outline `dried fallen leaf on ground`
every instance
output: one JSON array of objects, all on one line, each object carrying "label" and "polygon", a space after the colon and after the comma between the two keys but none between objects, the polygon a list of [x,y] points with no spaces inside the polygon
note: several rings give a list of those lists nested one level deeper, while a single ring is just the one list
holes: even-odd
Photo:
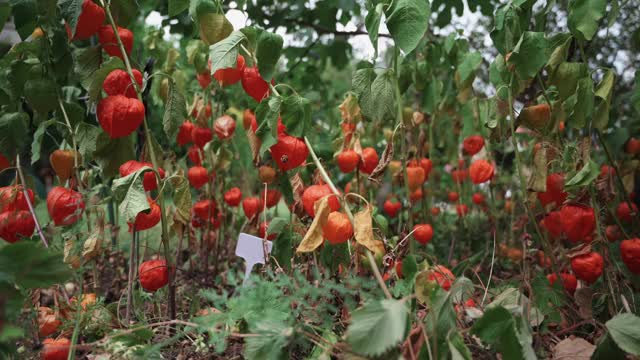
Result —
[{"label": "dried fallen leaf on ground", "polygon": [[570,337],[559,342],[553,349],[553,359],[561,360],[589,360],[595,349],[595,346],[582,338],[576,337],[574,338]]}]

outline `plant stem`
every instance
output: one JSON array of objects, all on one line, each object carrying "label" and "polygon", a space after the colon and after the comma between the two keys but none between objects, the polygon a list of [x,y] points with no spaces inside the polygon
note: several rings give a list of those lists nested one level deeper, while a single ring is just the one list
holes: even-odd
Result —
[{"label": "plant stem", "polygon": [[35,211],[31,202],[27,187],[27,185],[20,163],[19,153],[16,157],[16,170],[20,179],[24,196],[25,199],[32,217],[35,223],[37,231],[45,247],[48,248],[48,244],[36,215]]},{"label": "plant stem", "polygon": [[126,326],[129,326],[133,309],[133,284],[134,280],[136,263],[135,258],[135,252],[136,236],[137,232],[135,229],[135,223],[132,229],[132,235],[130,247],[129,266],[128,272],[127,291],[127,301],[125,318],[125,322]]},{"label": "plant stem", "polygon": [[[174,275],[172,270],[168,241],[168,231],[165,207],[162,191],[158,197],[157,201],[160,208],[162,229],[161,238],[165,260],[168,268],[168,287],[169,315],[170,319],[175,319],[176,313]],[[109,7],[107,3],[107,7],[103,5],[108,21],[112,28],[116,37],[121,53],[123,59],[132,84],[135,90],[139,101],[143,101],[140,89],[133,74],[131,65],[128,56],[118,32],[118,28],[114,20]],[[150,143],[152,135],[145,115],[143,122],[146,140],[149,144],[148,148],[152,162],[157,183],[161,184],[161,179],[158,171],[159,167],[154,147]]]}]

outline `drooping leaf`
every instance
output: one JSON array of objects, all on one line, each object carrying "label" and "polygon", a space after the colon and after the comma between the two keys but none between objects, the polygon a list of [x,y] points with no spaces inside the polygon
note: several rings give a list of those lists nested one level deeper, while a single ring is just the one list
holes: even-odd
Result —
[{"label": "drooping leaf", "polygon": [[165,133],[170,140],[176,139],[177,134],[180,126],[187,116],[186,104],[185,101],[184,96],[176,84],[175,80],[172,77],[169,81],[169,89],[167,99],[165,103],[165,110],[163,118],[163,128]]},{"label": "drooping leaf", "polygon": [[615,73],[612,69],[608,69],[603,78],[597,86],[595,90],[596,102],[596,111],[593,117],[592,126],[600,130],[604,130],[607,126],[609,122],[609,114],[615,79]]},{"label": "drooping leaf", "polygon": [[552,85],[555,85],[558,90],[558,95],[561,100],[565,100],[570,96],[575,93],[579,80],[587,75],[587,66],[583,63],[561,62],[554,71],[551,72],[548,82]]},{"label": "drooping leaf", "polygon": [[532,32],[526,31],[522,36],[514,48],[508,61],[509,64],[515,64],[515,70],[520,77],[524,79],[533,78],[542,68],[548,62],[548,42],[543,32]]},{"label": "drooping leaf", "polygon": [[34,133],[32,142],[31,143],[31,164],[35,164],[40,159],[41,153],[41,149],[42,139],[47,129],[50,125],[55,124],[56,120],[52,119],[43,122],[38,125],[38,127]]},{"label": "drooping leaf", "polygon": [[403,301],[386,299],[384,300],[374,301],[353,312],[350,325],[347,329],[346,338],[348,343],[354,352],[367,356],[379,356],[397,344],[403,339],[406,327],[407,313],[407,307]]},{"label": "drooping leaf", "polygon": [[[365,26],[367,30],[370,40],[374,48],[374,51],[377,56],[378,46],[378,39],[379,29],[383,13],[384,5],[383,3],[379,3],[373,8],[369,8],[367,14],[365,18]],[[372,3],[367,2],[368,7]]]},{"label": "drooping leaf", "polygon": [[82,10],[83,0],[58,0],[58,7],[60,8],[60,12],[62,16],[66,21],[71,31],[71,35],[74,36],[76,32],[76,27],[78,22],[78,18]]},{"label": "drooping leaf", "polygon": [[263,79],[269,79],[273,78],[274,72],[283,47],[283,38],[277,34],[263,31],[258,38],[256,52],[256,56],[258,63],[258,70]]},{"label": "drooping leaf", "polygon": [[4,113],[0,118],[0,139],[0,153],[1,153],[10,158],[15,157],[15,154],[21,150],[24,145],[28,142],[28,132],[29,118],[27,114],[23,112],[17,112],[13,113]]},{"label": "drooping leaf", "polygon": [[590,77],[586,77],[578,80],[578,83],[575,95],[575,103],[571,109],[572,109],[568,116],[568,125],[569,125],[575,128],[582,128],[586,126],[592,118],[594,106],[594,95],[593,83]]},{"label": "drooping leaf", "polygon": [[326,222],[329,214],[331,210],[328,205],[328,200],[329,196],[326,196],[316,202],[314,206],[315,212],[315,216],[313,221],[307,232],[296,250],[297,253],[306,252],[311,252],[318,248],[324,241],[322,229]]},{"label": "drooping leaf", "polygon": [[291,95],[291,96],[284,98],[280,106],[280,114],[282,121],[286,128],[288,134],[292,136],[301,137],[305,135],[305,131],[308,125],[311,121],[311,104],[309,100],[298,95]]},{"label": "drooping leaf", "polygon": [[621,349],[628,353],[636,356],[640,355],[640,317],[630,313],[623,313],[615,316],[605,323],[611,337]]},{"label": "drooping leaf", "polygon": [[473,51],[475,52],[470,52],[465,54],[461,62],[458,66],[458,70],[460,77],[460,83],[466,83],[479,67],[482,61],[482,58],[479,52]]},{"label": "drooping leaf", "polygon": [[76,130],[76,141],[78,145],[78,149],[81,155],[85,159],[89,159],[93,158],[94,152],[96,151],[97,141],[98,136],[101,134],[102,130],[98,127],[82,122],[77,125]]},{"label": "drooping leaf", "polygon": [[148,210],[150,207],[142,182],[144,172],[153,170],[150,167],[146,166],[127,176],[113,180],[112,188],[113,196],[116,201],[120,202],[119,211],[126,221],[133,221],[139,212]]},{"label": "drooping leaf", "polygon": [[[376,77],[371,84],[368,93],[365,89],[359,96],[359,101],[362,113],[367,117],[376,120],[388,120],[395,117],[395,102],[394,85],[395,77],[392,70],[387,70],[377,76]],[[354,82],[354,90],[356,85]]]},{"label": "drooping leaf", "polygon": [[599,22],[605,15],[607,0],[571,0],[569,4],[568,26],[574,36],[583,41],[590,41],[597,32]]},{"label": "drooping leaf", "polygon": [[430,12],[430,5],[428,1],[424,0],[396,0],[386,11],[386,25],[396,45],[406,53],[412,52],[416,47],[425,33],[428,27]]},{"label": "drooping leaf", "polygon": [[183,172],[181,169],[177,174],[171,177],[171,183],[174,189],[173,198],[173,202],[176,208],[176,214],[175,219],[183,224],[187,224],[191,219],[191,209],[192,199],[189,182],[184,176]]},{"label": "drooping leaf", "polygon": [[201,39],[209,45],[213,45],[228,37],[234,30],[232,25],[223,13],[217,13],[213,1],[207,0],[202,0],[191,2],[198,4],[196,8],[196,17]]},{"label": "drooping leaf", "polygon": [[229,36],[213,45],[210,46],[210,52],[209,56],[211,63],[211,74],[214,74],[217,70],[227,68],[233,68],[237,66],[238,47],[246,38],[244,34],[240,31],[234,31]]},{"label": "drooping leaf", "polygon": [[354,236],[358,244],[362,245],[375,254],[379,254],[381,250],[384,252],[384,246],[380,240],[376,240],[374,236],[372,222],[371,207],[367,206],[362,210],[354,215]]},{"label": "drooping leaf", "polygon": [[96,145],[96,149],[94,153],[95,160],[102,169],[102,176],[107,179],[116,176],[119,172],[120,165],[127,161],[135,158],[133,138],[129,136],[115,139],[111,139],[107,133],[100,132],[97,138]]}]

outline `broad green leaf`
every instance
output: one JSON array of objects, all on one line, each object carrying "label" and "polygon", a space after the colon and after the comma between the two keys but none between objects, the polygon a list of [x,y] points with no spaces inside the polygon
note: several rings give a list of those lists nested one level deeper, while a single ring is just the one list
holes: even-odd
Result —
[{"label": "broad green leaf", "polygon": [[57,94],[58,86],[52,79],[32,79],[25,82],[24,87],[24,95],[27,101],[34,110],[44,115],[58,107],[58,92]]},{"label": "broad green leaf", "polygon": [[[494,18],[494,27],[490,34],[490,36],[499,52],[504,56],[511,51],[521,37],[523,31],[526,30],[529,19],[524,16],[522,20],[527,22],[521,25],[521,17],[518,9],[510,4],[509,3],[496,11]],[[522,9],[520,11],[526,14],[526,10]]]},{"label": "broad green leaf", "polygon": [[99,69],[93,72],[90,79],[90,85],[88,89],[89,102],[93,103],[97,102],[100,97],[104,80],[113,70],[118,69],[125,69],[124,63],[120,58],[116,57],[110,57]]},{"label": "broad green leaf", "polygon": [[189,8],[189,4],[190,4],[189,0],[169,0],[168,5],[168,13],[170,17],[173,17],[181,13]]},{"label": "broad green leaf", "polygon": [[[281,231],[277,232],[277,237],[273,243],[273,247],[272,254],[278,262],[281,267],[286,270],[291,270],[291,260],[293,256],[293,244],[298,243],[301,239],[295,242],[293,241],[292,237],[300,235],[294,232],[287,231],[283,228]],[[274,222],[272,221],[267,232],[272,234],[271,226]],[[276,233],[274,230],[273,233]],[[275,220],[280,218],[276,218]]]},{"label": "broad green leaf", "polygon": [[163,118],[163,128],[165,133],[170,140],[172,140],[176,138],[179,128],[182,123],[187,116],[186,106],[184,97],[180,90],[177,86],[175,81],[172,77],[169,81],[169,89],[167,99],[165,103],[165,110]]},{"label": "broad green leaf", "polygon": [[491,346],[497,351],[501,353],[504,358],[515,359],[536,359],[530,341],[524,341],[523,336],[512,314],[507,310],[500,306],[496,306],[487,309],[482,317],[474,323],[471,332],[480,338],[482,342]]},{"label": "broad green leaf", "polygon": [[284,98],[280,106],[280,114],[282,119],[282,123],[286,126],[287,133],[292,136],[301,137],[305,135],[305,131],[308,125],[311,121],[311,105],[309,100],[298,95],[291,95],[291,96]]},{"label": "broad green leaf", "polygon": [[374,301],[364,305],[363,307],[353,312],[350,325],[347,329],[346,338],[348,343],[354,352],[367,356],[378,356],[382,354],[399,343],[404,337],[406,327],[407,313],[407,307],[403,301],[385,299]]},{"label": "broad green leaf", "polygon": [[594,352],[591,357],[591,360],[602,360],[621,359],[625,359],[625,354],[617,345],[611,337],[610,333],[606,333],[599,338],[596,344],[597,346]]},{"label": "broad green leaf", "polygon": [[466,83],[473,78],[472,76],[479,67],[482,62],[482,58],[479,52],[474,51],[465,54],[457,69],[460,75],[460,83]]},{"label": "broad green leaf", "polygon": [[598,85],[595,90],[596,102],[596,112],[592,121],[593,127],[603,131],[607,126],[609,121],[609,113],[615,79],[615,71],[609,68]]},{"label": "broad green leaf", "polygon": [[111,0],[110,3],[111,4],[110,8],[116,24],[119,26],[128,28],[131,23],[138,17],[140,6],[137,0]]},{"label": "broad green leaf", "polygon": [[582,128],[586,126],[592,118],[594,106],[594,96],[593,83],[590,77],[586,77],[579,80],[578,83],[575,96],[575,103],[568,117],[568,124],[574,128]]},{"label": "broad green leaf", "polygon": [[586,164],[584,165],[580,171],[579,171],[572,177],[565,182],[565,186],[568,188],[582,186],[586,186],[592,183],[598,176],[600,172],[599,167],[592,159]]},{"label": "broad green leaf", "polygon": [[377,57],[378,45],[378,39],[379,29],[383,13],[383,10],[385,5],[382,3],[377,4],[374,9],[369,7],[371,3],[367,1],[368,10],[367,14],[365,18],[365,26],[367,30],[370,40],[374,48],[375,54],[374,56]]},{"label": "broad green leaf", "polygon": [[620,6],[618,0],[612,0],[611,3],[611,8],[607,15],[607,23],[608,27],[610,27],[614,24],[620,13]]},{"label": "broad green leaf", "polygon": [[514,64],[516,73],[522,78],[526,79],[535,77],[536,75],[548,61],[548,42],[543,32],[530,32],[528,31],[523,33],[523,34],[513,50],[508,62],[510,64]]},{"label": "broad green leaf", "polygon": [[607,0],[570,0],[569,5],[568,26],[574,36],[583,41],[590,41],[597,32],[599,22],[605,15]]},{"label": "broad green leaf", "polygon": [[94,153],[95,160],[102,170],[103,179],[108,179],[118,175],[119,173],[119,166],[125,162],[135,158],[133,137],[129,136],[115,139],[111,139],[108,134],[101,131],[97,138],[96,144],[96,149]]},{"label": "broad green leaf", "polygon": [[256,136],[260,139],[261,143],[259,154],[260,155],[264,154],[271,146],[277,144],[277,138],[274,134],[275,130],[272,132],[268,126],[264,126],[258,129]]},{"label": "broad green leaf", "polygon": [[58,0],[58,6],[60,9],[61,16],[65,19],[71,30],[72,37],[76,32],[76,28],[81,11],[82,13],[82,8],[83,0]]},{"label": "broad green leaf", "polygon": [[0,137],[0,153],[3,154],[9,158],[13,158],[22,148],[28,141],[29,129],[29,118],[27,114],[23,112],[18,112],[14,113],[6,113],[0,116]]},{"label": "broad green leaf", "polygon": [[[554,71],[557,66],[566,61],[568,54],[569,49],[572,41],[572,37],[570,35],[562,33],[563,34],[558,34],[557,39],[550,39],[549,43],[549,50],[553,49],[547,63],[548,70]],[[557,46],[554,42],[558,43]]]},{"label": "broad green leaf", "polygon": [[628,353],[636,356],[640,355],[640,317],[630,313],[625,313],[617,315],[605,323],[611,337],[621,349]]},{"label": "broad green leaf", "polygon": [[[378,75],[372,80],[376,73],[371,69],[363,69],[357,71],[354,75],[352,86],[358,97],[362,113],[368,118],[375,120],[386,120],[395,117],[394,83],[395,77],[392,70],[388,70]],[[367,84],[372,79],[371,83]]]},{"label": "broad green leaf", "polygon": [[47,249],[43,247],[39,241],[35,242],[24,240],[13,244],[0,248],[0,279],[13,282],[20,287],[29,289],[40,288],[46,288],[58,283],[66,281],[72,275],[67,265],[62,262],[63,257],[60,252],[52,248]]},{"label": "broad green leaf", "polygon": [[174,189],[173,197],[173,203],[176,208],[176,215],[174,218],[184,224],[188,224],[191,219],[191,213],[192,199],[189,182],[182,173],[173,177],[169,178]]},{"label": "broad green leaf", "polygon": [[50,125],[55,124],[56,120],[52,119],[43,122],[38,125],[38,127],[34,133],[32,142],[31,143],[31,164],[35,164],[40,159],[41,155],[41,149],[42,139],[47,129]]},{"label": "broad green leaf", "polygon": [[118,178],[113,181],[112,190],[114,199],[119,202],[119,212],[127,222],[134,220],[138,213],[148,210],[150,207],[142,182],[144,176],[144,172],[153,170],[149,167],[145,166],[125,177]]},{"label": "broad green leaf", "polygon": [[268,101],[262,101],[256,109],[255,113],[257,122],[262,126],[256,134],[262,141],[263,130],[269,129],[274,139],[277,138],[277,121],[280,115],[281,107],[283,99],[279,96],[274,96],[269,97]]},{"label": "broad green leaf", "polygon": [[10,4],[7,2],[5,3],[1,3],[0,6],[0,29],[3,29],[6,22],[11,14],[11,8]]},{"label": "broad green leaf", "polygon": [[85,123],[78,123],[76,131],[76,139],[80,153],[84,159],[92,159],[93,155],[96,150],[97,140],[98,137],[102,131],[99,127]]},{"label": "broad green leaf", "polygon": [[235,31],[223,40],[215,44],[210,46],[211,74],[214,74],[217,70],[227,68],[233,68],[237,66],[238,47],[246,38],[244,34],[240,31]]},{"label": "broad green leaf", "polygon": [[267,230],[267,234],[279,234],[284,231],[285,227],[289,224],[289,220],[281,217],[277,217],[272,219],[269,223],[268,229]]},{"label": "broad green leaf", "polygon": [[427,30],[430,13],[430,5],[428,1],[424,0],[395,0],[386,12],[386,25],[396,45],[406,53],[412,52],[418,44]]},{"label": "broad green leaf", "polygon": [[92,75],[99,69],[102,62],[102,47],[98,45],[93,47],[79,48],[75,49],[73,53],[74,61],[74,72],[79,77],[82,87],[89,91],[93,80]]},{"label": "broad green leaf", "polygon": [[558,90],[558,93],[560,100],[565,100],[575,93],[579,79],[587,76],[588,72],[586,65],[584,63],[570,62],[561,62],[551,74],[548,81],[550,85],[555,85]]},{"label": "broad green leaf", "polygon": [[211,12],[202,12],[198,14],[197,19],[201,39],[209,45],[213,45],[227,38],[234,30],[232,25],[223,13],[222,14]]},{"label": "broad green leaf", "polygon": [[10,0],[9,3],[11,7],[16,31],[17,31],[22,41],[25,41],[31,34],[37,25],[37,2],[34,0]]},{"label": "broad green leaf", "polygon": [[406,255],[402,260],[401,266],[402,268],[402,273],[403,277],[407,279],[411,279],[411,283],[413,283],[413,280],[418,271],[418,266],[415,257],[412,255]]},{"label": "broad green leaf", "polygon": [[274,72],[283,47],[283,39],[280,35],[264,31],[258,37],[256,53],[256,57],[258,62],[258,70],[263,79],[269,79],[273,78]]}]

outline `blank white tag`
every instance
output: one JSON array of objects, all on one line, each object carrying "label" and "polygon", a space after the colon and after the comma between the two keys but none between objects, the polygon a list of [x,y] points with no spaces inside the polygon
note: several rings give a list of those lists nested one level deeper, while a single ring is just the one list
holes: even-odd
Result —
[{"label": "blank white tag", "polygon": [[[244,233],[240,233],[239,236],[235,252],[236,255],[243,258],[246,262],[245,275],[243,283],[243,287],[247,283],[250,274],[255,264],[265,264],[265,251],[262,239],[258,237]],[[266,248],[267,256],[271,251],[273,246],[272,242],[267,240],[266,243]]]}]

